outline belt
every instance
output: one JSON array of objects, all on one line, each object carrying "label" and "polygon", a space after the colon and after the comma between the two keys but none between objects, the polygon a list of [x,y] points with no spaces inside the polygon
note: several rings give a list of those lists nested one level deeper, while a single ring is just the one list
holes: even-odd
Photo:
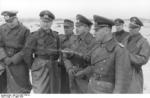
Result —
[{"label": "belt", "polygon": [[18,52],[19,52],[20,49],[9,47],[5,47],[6,52],[8,56],[12,56]]},{"label": "belt", "polygon": [[35,57],[47,60],[54,60],[55,58],[55,56],[53,55],[35,55]]}]

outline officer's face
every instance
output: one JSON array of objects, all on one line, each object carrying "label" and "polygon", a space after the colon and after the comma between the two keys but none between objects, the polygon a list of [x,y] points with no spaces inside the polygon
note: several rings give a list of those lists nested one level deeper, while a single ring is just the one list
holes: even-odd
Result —
[{"label": "officer's face", "polygon": [[129,27],[129,33],[132,35],[139,33],[140,28],[133,28]]},{"label": "officer's face", "polygon": [[41,19],[40,24],[41,28],[42,28],[46,30],[51,28],[53,22],[52,21],[46,22],[48,21],[42,21]]},{"label": "officer's face", "polygon": [[116,27],[116,31],[120,31],[123,30],[123,24],[118,25],[114,26]]},{"label": "officer's face", "polygon": [[76,33],[77,35],[81,35],[81,34],[85,33],[86,27],[87,26],[81,25],[76,25]]},{"label": "officer's face", "polygon": [[72,34],[74,27],[66,26],[64,26],[64,32],[67,36],[68,35]]},{"label": "officer's face", "polygon": [[7,25],[11,28],[12,28],[16,27],[19,23],[18,24],[18,19],[16,18],[12,19],[11,21],[7,21]]},{"label": "officer's face", "polygon": [[5,15],[4,18],[4,19],[6,22],[11,18],[7,15]]},{"label": "officer's face", "polygon": [[139,33],[140,29],[140,26],[138,26],[133,23],[129,23],[129,28],[128,26],[130,34],[133,35]]},{"label": "officer's face", "polygon": [[95,34],[96,40],[102,40],[107,33],[106,31],[106,27],[100,27],[99,29],[95,29]]}]

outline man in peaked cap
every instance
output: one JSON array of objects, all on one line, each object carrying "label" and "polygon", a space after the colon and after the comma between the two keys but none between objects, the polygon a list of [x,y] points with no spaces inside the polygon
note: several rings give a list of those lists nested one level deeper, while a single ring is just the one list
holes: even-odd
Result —
[{"label": "man in peaked cap", "polygon": [[127,41],[127,49],[129,53],[130,62],[132,67],[132,80],[131,85],[129,91],[129,93],[143,93],[143,77],[142,66],[146,64],[148,62],[150,55],[150,46],[146,38],[145,38],[141,35],[139,31],[140,31],[140,30],[143,25],[142,21],[139,18],[135,17],[131,17],[130,20],[129,27],[129,31],[130,35]]},{"label": "man in peaked cap", "polygon": [[80,55],[82,58],[89,62],[91,66],[89,66],[83,70],[76,74],[79,76],[91,72],[91,76],[89,80],[88,87],[88,93],[126,93],[130,83],[130,72],[129,74],[130,65],[127,52],[126,53],[125,48],[118,44],[116,40],[114,38],[111,32],[112,28],[113,25],[114,27],[114,22],[111,20],[101,16],[95,15],[93,16],[95,25],[94,26],[95,31],[96,39],[97,42],[94,45],[92,50],[91,50],[89,55],[85,56],[84,55],[82,56]]},{"label": "man in peaked cap", "polygon": [[128,37],[129,37],[129,33],[125,31],[123,27],[124,27],[124,20],[119,18],[118,18],[114,20],[116,29],[116,32],[113,32],[113,35],[118,42],[123,44],[123,45],[127,44],[125,43]]},{"label": "man in peaked cap", "polygon": [[[75,36],[73,31],[74,29],[74,22],[72,20],[68,19],[64,19],[64,25],[63,23],[64,30],[64,34],[60,34],[59,37],[60,37],[61,49],[63,49],[70,48],[70,47],[73,43],[72,44],[73,40],[74,38],[75,40]],[[61,72],[61,93],[70,93],[69,82],[69,77],[65,66],[64,63],[63,55],[61,55],[60,59],[59,62],[60,60]]]},{"label": "man in peaked cap", "polygon": [[30,33],[29,29],[25,27],[22,23],[20,23],[16,15],[17,13],[18,12],[9,11],[5,11],[1,13],[3,15],[6,22],[6,23],[1,26],[0,29],[0,35],[1,39],[0,40],[0,44],[1,48],[3,48],[7,55],[3,61],[6,66],[7,78],[7,93],[30,93],[31,89],[31,85],[29,77],[29,68],[25,62],[24,63],[23,54],[23,48],[27,39],[27,38]]},{"label": "man in peaked cap", "polygon": [[51,21],[49,20],[54,20],[55,19],[55,15],[48,10],[45,10],[41,11],[39,15],[42,20],[49,21],[47,20]]},{"label": "man in peaked cap", "polygon": [[[42,93],[46,94],[51,93],[60,93],[60,68],[58,65],[57,61],[59,57],[59,53],[58,51],[60,46],[59,45],[59,39],[58,32],[52,30],[51,28],[53,21],[55,18],[55,17],[50,11],[46,10],[42,11],[41,11],[39,15],[40,17],[40,28],[29,36],[25,46],[25,55],[26,61],[29,66],[33,66],[31,68],[33,88],[34,93]],[[35,56],[33,59],[33,54],[35,54]],[[32,47],[33,48],[28,48],[28,47]]]},{"label": "man in peaked cap", "polygon": [[76,24],[79,24],[88,25],[89,27],[92,26],[93,23],[87,18],[84,16],[80,14],[77,14],[76,17]]},{"label": "man in peaked cap", "polygon": [[[6,90],[6,88],[7,84],[6,86],[7,80],[6,82],[7,78],[6,76],[6,72],[5,70],[1,76],[0,74],[0,83],[1,81],[0,86],[0,93],[6,93],[7,88]],[[4,18],[5,22],[12,21],[16,15],[18,13],[11,11],[4,11],[0,14],[4,16]],[[2,37],[1,35],[0,37]]]},{"label": "man in peaked cap", "polygon": [[40,12],[39,17],[40,15],[40,20],[41,28],[46,29],[44,30],[49,30],[51,28],[53,21],[55,18],[54,14],[47,10],[44,10]]},{"label": "man in peaked cap", "polygon": [[139,32],[142,26],[144,26],[142,22],[139,18],[135,17],[131,17],[130,20],[129,27],[129,31],[131,35],[138,34],[139,34]]},{"label": "man in peaked cap", "polygon": [[[79,14],[76,17],[76,33],[77,33],[77,35],[80,35],[83,32],[84,33],[83,30],[79,30],[80,29],[88,30],[89,31],[90,30],[93,23],[88,19],[82,15]],[[85,29],[85,27],[87,28]],[[79,31],[82,31],[82,32]],[[89,29],[89,30],[88,29]]]},{"label": "man in peaked cap", "polygon": [[[77,35],[70,48],[71,51],[76,51],[74,52],[80,53],[86,55],[91,48],[92,43],[94,42],[94,38],[90,32],[91,26],[92,26],[92,22],[88,19],[85,16],[81,15],[78,14],[76,17],[76,33]],[[76,73],[80,70],[84,69],[87,65],[88,66],[84,61],[79,58],[74,57],[73,55],[69,55],[69,57],[68,55],[64,61],[67,71],[69,75],[70,83],[70,89],[71,93],[86,93],[87,91],[88,78],[87,75],[85,75],[82,77],[75,77],[75,73]]]},{"label": "man in peaked cap", "polygon": [[3,16],[4,16],[5,21],[8,22],[12,22],[13,20],[16,16],[18,12],[16,11],[4,11],[0,14]]},{"label": "man in peaked cap", "polygon": [[74,28],[74,22],[72,20],[66,19],[64,21],[64,33],[69,36],[72,35]]},{"label": "man in peaked cap", "polygon": [[11,17],[16,16],[16,14],[19,12],[15,11],[4,11],[0,14],[6,16],[7,16],[7,15]]},{"label": "man in peaked cap", "polygon": [[[96,31],[98,31],[99,29],[100,28],[107,27],[107,29],[110,29],[110,33],[113,25],[114,27],[114,22],[111,20],[104,17],[98,16],[99,15],[94,15],[93,17],[95,22],[94,29]],[[95,33],[98,34],[96,32]],[[104,33],[105,33],[105,32],[104,31]],[[99,35],[99,37],[100,37],[100,36]],[[102,37],[102,36],[101,35],[101,37]]]},{"label": "man in peaked cap", "polygon": [[17,26],[18,24],[17,12],[18,13],[17,11],[4,11],[0,14],[5,17],[4,18],[4,19],[8,26],[8,27],[13,28]]},{"label": "man in peaked cap", "polygon": [[130,19],[130,23],[131,25],[130,26],[134,28],[144,26],[141,20],[137,17],[131,17]]},{"label": "man in peaked cap", "polygon": [[62,48],[69,48],[71,44],[70,43],[70,39],[73,35],[74,37],[74,31],[73,33],[74,27],[74,22],[72,20],[66,19],[64,21],[64,26],[63,24],[64,30],[64,34],[60,34],[60,36],[61,44]]}]

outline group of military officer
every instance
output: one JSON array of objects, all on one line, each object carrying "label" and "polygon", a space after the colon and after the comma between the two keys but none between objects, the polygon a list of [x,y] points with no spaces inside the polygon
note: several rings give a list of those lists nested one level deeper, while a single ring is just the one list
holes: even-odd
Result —
[{"label": "group of military officer", "polygon": [[[94,25],[94,37],[90,32],[91,28],[93,24],[89,19],[82,15],[78,14],[76,17],[76,24],[72,20],[66,19],[64,21],[64,30],[65,34],[60,34],[57,32],[52,30],[51,27],[55,19],[55,15],[48,10],[40,11],[40,27],[37,31],[30,33],[30,30],[23,25],[17,18],[17,12],[7,11],[2,12],[1,15],[3,15],[6,23],[0,26],[0,93],[30,93],[31,89],[32,89],[34,93],[44,93],[48,94],[53,93],[143,93],[143,79],[142,66],[148,62],[150,54],[150,46],[148,42],[139,32],[143,24],[137,17],[131,17],[129,25],[129,32],[127,32],[123,29],[124,25],[124,21],[119,18],[113,21],[113,20],[97,15],[93,15]],[[116,25],[116,32],[112,32],[112,27]],[[31,70],[31,76],[32,84],[30,81],[29,74],[29,70]],[[74,28],[74,24],[76,28],[76,33],[73,32]]]}]

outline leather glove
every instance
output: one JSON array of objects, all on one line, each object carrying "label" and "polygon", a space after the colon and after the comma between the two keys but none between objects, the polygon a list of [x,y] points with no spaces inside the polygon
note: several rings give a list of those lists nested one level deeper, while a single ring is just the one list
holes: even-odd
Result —
[{"label": "leather glove", "polygon": [[84,69],[79,71],[74,75],[77,77],[83,77],[81,76],[86,75],[92,71],[92,67],[90,66],[88,67],[87,67]]},{"label": "leather glove", "polygon": [[73,67],[69,69],[68,70],[68,74],[71,76],[75,76],[76,72],[77,74],[78,68],[79,67]]},{"label": "leather glove", "polygon": [[75,74],[75,69],[73,68],[69,69],[68,72],[69,76],[74,76]]},{"label": "leather glove", "polygon": [[75,75],[75,77],[81,78],[84,74],[84,71],[82,70],[80,71],[78,71]]}]

